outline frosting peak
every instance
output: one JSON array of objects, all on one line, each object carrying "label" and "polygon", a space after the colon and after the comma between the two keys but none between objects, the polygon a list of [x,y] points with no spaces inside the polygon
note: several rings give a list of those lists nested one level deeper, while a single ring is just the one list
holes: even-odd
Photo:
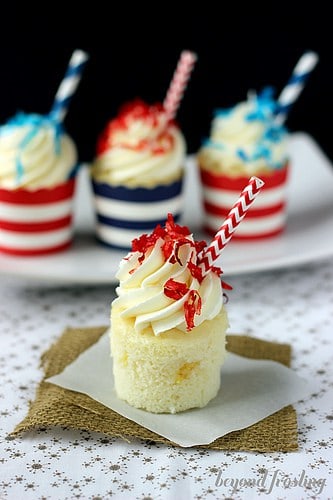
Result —
[{"label": "frosting peak", "polygon": [[129,187],[143,186],[148,187],[152,185],[168,183],[181,177],[185,152],[185,144],[184,139],[178,127],[172,122],[168,121],[164,108],[161,104],[148,105],[141,100],[136,100],[126,104],[121,108],[117,117],[108,123],[97,144],[97,157],[92,170],[92,174],[95,180],[115,185],[123,184]]},{"label": "frosting peak", "polygon": [[134,102],[128,103],[121,107],[118,117],[109,122],[98,143],[97,149],[97,153],[100,154],[112,147],[121,147],[136,150],[152,149],[155,154],[161,154],[170,149],[173,145],[173,138],[170,134],[167,128],[167,117],[161,104],[149,105],[140,100],[135,100]]},{"label": "frosting peak", "polygon": [[68,180],[77,162],[77,153],[73,142],[64,132],[62,125],[54,120],[51,115],[45,115],[18,113],[0,128],[0,186],[7,189],[13,189],[21,187],[25,187],[34,189],[42,187],[50,187]]},{"label": "frosting peak", "polygon": [[287,147],[286,149],[287,130],[275,121],[277,108],[277,104],[272,96],[273,92],[271,88],[266,88],[258,95],[254,93],[249,93],[248,100],[226,110],[217,110],[214,115],[210,137],[203,145],[199,153],[199,160],[202,167],[219,173],[254,175],[259,172],[282,168],[286,161]]},{"label": "frosting peak", "polygon": [[117,277],[120,282],[117,292],[118,296],[116,300],[124,318],[133,318],[135,329],[139,332],[150,326],[156,336],[174,327],[182,331],[189,331],[207,319],[212,319],[220,312],[223,302],[223,297],[220,276],[222,272],[219,268],[215,268],[204,277],[197,263],[197,256],[207,244],[203,241],[196,242],[188,228],[175,223],[170,213],[164,228],[158,225],[150,235],[144,235],[133,241],[132,251],[121,262]]}]

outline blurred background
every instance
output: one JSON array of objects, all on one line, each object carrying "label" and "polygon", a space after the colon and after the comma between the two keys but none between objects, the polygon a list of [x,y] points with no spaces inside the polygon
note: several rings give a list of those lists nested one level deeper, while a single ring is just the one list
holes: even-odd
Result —
[{"label": "blurred background", "polygon": [[65,121],[66,128],[77,144],[81,161],[90,162],[94,156],[97,137],[109,119],[115,116],[120,105],[139,96],[150,103],[163,100],[181,51],[189,48],[197,53],[198,60],[177,116],[178,121],[186,137],[189,153],[195,153],[209,132],[213,109],[229,107],[246,98],[249,88],[259,91],[266,86],[273,86],[278,97],[299,58],[307,50],[317,51],[320,59],[305,88],[292,109],[286,124],[291,131],[305,131],[315,139],[327,155],[333,160],[332,122],[333,104],[332,94],[333,80],[330,19],[323,11],[314,12],[312,7],[294,15],[289,12],[257,13],[252,11],[246,14],[225,12],[222,4],[219,11],[207,4],[204,10],[195,9],[183,16],[161,4],[148,13],[129,5],[117,9],[110,4],[110,13],[97,5],[80,8],[79,12],[73,14],[50,7],[49,13],[31,11],[30,6],[19,6],[14,4],[6,8],[3,18],[0,49],[1,66],[0,91],[1,98],[0,120],[2,124],[18,111],[45,113],[49,111],[73,50],[79,48],[89,52],[90,58],[79,87],[74,97]]}]

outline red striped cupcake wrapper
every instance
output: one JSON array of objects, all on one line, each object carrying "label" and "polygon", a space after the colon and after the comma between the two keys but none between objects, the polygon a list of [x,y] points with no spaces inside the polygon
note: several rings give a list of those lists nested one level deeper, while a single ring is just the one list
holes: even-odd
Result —
[{"label": "red striped cupcake wrapper", "polygon": [[21,189],[13,190],[0,189],[0,251],[9,254],[21,256],[33,256],[57,252],[65,249],[72,243],[72,216],[75,179],[72,179],[53,188],[44,188],[36,190]]},{"label": "red striped cupcake wrapper", "polygon": [[[289,165],[287,164],[282,168],[275,171],[271,174],[258,175],[265,183],[260,194],[248,211],[245,217],[233,235],[233,240],[254,240],[271,237],[279,234],[285,229],[287,214],[287,188]],[[204,214],[204,228],[207,233],[214,236],[224,221],[231,208],[238,198],[241,192],[248,183],[249,177],[240,176],[238,177],[231,177],[224,175],[217,175],[200,168]]]}]

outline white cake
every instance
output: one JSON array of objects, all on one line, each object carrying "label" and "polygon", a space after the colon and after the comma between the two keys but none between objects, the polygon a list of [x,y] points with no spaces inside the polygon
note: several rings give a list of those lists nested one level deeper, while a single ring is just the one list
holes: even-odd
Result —
[{"label": "white cake", "polygon": [[205,321],[189,332],[181,332],[175,328],[156,336],[150,327],[139,333],[134,329],[134,321],[130,319],[122,319],[119,309],[113,307],[111,317],[111,348],[116,391],[119,398],[125,400],[132,406],[156,413],[174,413],[191,408],[205,406],[210,400],[216,396],[220,386],[220,370],[225,358],[225,334],[228,324],[226,312],[224,307],[214,319]]}]

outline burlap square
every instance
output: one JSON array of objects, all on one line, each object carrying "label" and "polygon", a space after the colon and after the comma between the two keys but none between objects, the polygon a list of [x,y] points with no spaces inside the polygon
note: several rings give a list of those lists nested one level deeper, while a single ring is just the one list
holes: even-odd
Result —
[{"label": "burlap square", "polygon": [[[167,439],[122,416],[94,400],[86,395],[62,388],[44,381],[48,377],[58,374],[81,353],[96,342],[105,331],[106,327],[67,329],[59,339],[42,357],[41,362],[44,372],[44,379],[38,387],[35,400],[31,404],[26,418],[16,426],[12,435],[38,428],[56,426],[100,432],[115,437],[121,437],[127,439],[136,438],[174,445]],[[245,429],[233,432],[216,440],[212,443],[200,447],[218,450],[234,450],[267,452],[280,451],[290,451],[298,449],[297,438],[297,423],[296,412],[292,406],[288,406],[259,422]],[[289,345],[273,343],[242,335],[228,335],[228,351],[247,357],[257,359],[271,359],[288,366],[290,365],[291,349]]]}]

